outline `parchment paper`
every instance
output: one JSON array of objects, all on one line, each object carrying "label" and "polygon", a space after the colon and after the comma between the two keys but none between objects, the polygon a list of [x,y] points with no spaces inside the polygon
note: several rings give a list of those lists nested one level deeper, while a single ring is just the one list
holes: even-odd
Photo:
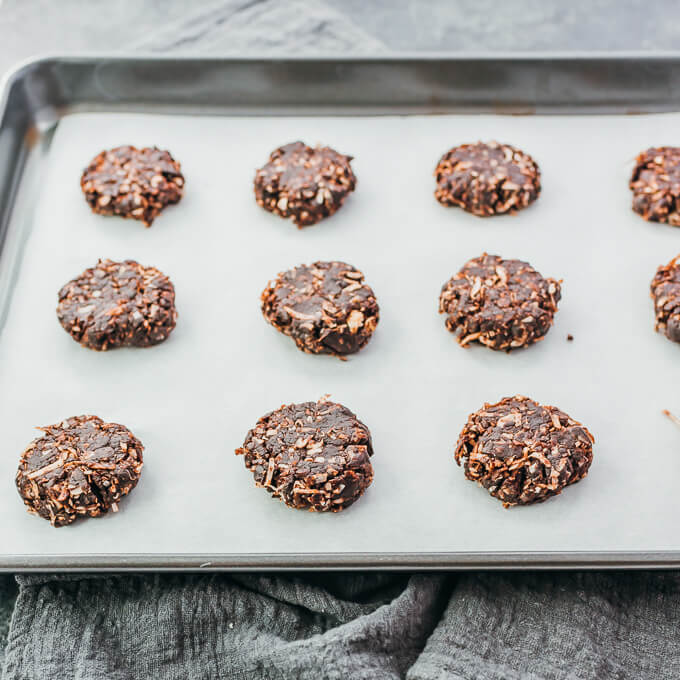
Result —
[{"label": "parchment paper", "polygon": [[[451,551],[660,550],[680,548],[677,526],[680,430],[660,413],[663,408],[680,411],[680,347],[654,332],[649,283],[657,266],[680,252],[680,229],[646,223],[631,211],[627,183],[635,154],[650,145],[678,143],[679,115],[562,117],[440,116],[358,118],[199,118],[146,115],[80,114],[66,117],[55,132],[48,169],[0,339],[0,512],[1,550],[4,554],[407,552]],[[375,481],[364,497],[344,513],[324,515],[291,510],[256,487],[234,450],[260,415],[285,403],[315,399],[327,393],[356,412],[373,433]],[[559,407],[588,426],[597,438],[590,476],[545,504],[508,510],[465,477],[452,458],[455,441],[469,413],[490,401],[519,393]],[[143,478],[116,514],[58,529],[26,512],[13,484],[20,452],[38,433],[31,428],[85,412],[127,425],[146,445]],[[469,259],[485,252],[527,260],[545,275],[563,279],[563,299],[553,329],[539,345],[508,355],[480,347],[460,348],[436,311],[440,286]],[[79,346],[61,329],[55,314],[57,290],[100,257],[131,258],[162,269],[176,284],[179,319],[175,333],[160,347],[95,353]],[[382,318],[370,346],[347,362],[304,354],[262,320],[258,294],[277,271],[318,259],[342,259],[361,269],[378,296]],[[531,153],[542,168],[543,192],[536,204],[517,216],[483,220],[436,203],[432,172],[440,155],[453,145],[477,139],[507,141]],[[301,231],[255,205],[251,178],[275,146],[295,140],[327,144],[353,156],[359,186],[341,211],[322,224]],[[167,147],[181,163],[187,181],[184,200],[161,215],[149,230],[136,221],[92,215],[78,187],[81,170],[100,149],[124,143]]]}]

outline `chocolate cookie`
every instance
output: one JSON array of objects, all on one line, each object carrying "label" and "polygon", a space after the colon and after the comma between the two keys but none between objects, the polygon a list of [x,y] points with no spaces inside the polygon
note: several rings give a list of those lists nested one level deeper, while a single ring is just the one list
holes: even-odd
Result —
[{"label": "chocolate cookie", "polygon": [[265,488],[274,498],[279,498],[290,507],[322,512],[343,510],[357,500],[372,482],[373,471],[370,459],[373,451],[369,429],[348,409],[337,403],[322,400],[316,403],[308,402],[284,406],[262,417],[246,437],[243,447],[236,450],[236,454],[244,456],[246,468],[253,473],[256,486]]},{"label": "chocolate cookie", "polygon": [[46,434],[32,442],[22,454],[16,477],[16,486],[29,511],[49,520],[54,527],[64,526],[83,516],[97,517],[111,510],[117,512],[117,503],[137,485],[143,466],[143,445],[128,429],[118,424],[105,422],[95,416],[76,416],[57,424],[39,428]]},{"label": "chocolate cookie", "polygon": [[84,171],[81,180],[81,187],[89,204],[94,212],[103,215],[116,215],[141,220],[148,228],[166,205],[177,203],[182,198],[184,186],[184,178],[180,170],[180,164],[173,159],[169,152],[154,147],[139,149],[132,146],[122,146],[109,150],[103,151],[95,157]]},{"label": "chocolate cookie", "polygon": [[679,265],[680,255],[678,255],[667,264],[659,267],[651,283],[651,293],[654,303],[656,322],[656,330],[661,331],[671,340],[675,342],[680,342],[680,263]]},{"label": "chocolate cookie", "polygon": [[301,142],[295,142],[279,148],[272,152],[268,163],[256,172],[254,183],[256,202],[266,210],[284,218],[291,218],[299,228],[312,225],[333,214],[342,206],[348,194],[356,188],[356,178],[349,164],[353,157],[343,155],[328,147],[310,147]]},{"label": "chocolate cookie", "polygon": [[57,313],[61,325],[78,343],[95,350],[105,350],[125,346],[147,347],[164,341],[174,328],[176,323],[175,295],[173,283],[160,271],[152,267],[145,267],[134,261],[115,262],[101,259],[96,266],[85,270],[82,274],[65,285],[59,290]]},{"label": "chocolate cookie", "polygon": [[525,347],[543,338],[549,330],[561,296],[560,282],[550,278],[545,279],[527,263],[517,260],[504,260],[499,257],[486,254],[471,260],[443,286],[440,297],[439,312],[447,314],[446,325],[451,332],[456,333],[459,344],[465,346],[474,341],[481,343],[492,349],[509,351],[516,348]]},{"label": "chocolate cookie", "polygon": [[528,206],[537,199],[541,189],[539,168],[531,157],[518,149],[506,144],[478,142],[455,147],[443,155],[435,170],[437,188],[435,192],[436,199],[445,206],[458,206],[469,212],[482,217],[515,212]]},{"label": "chocolate cookie", "polygon": [[316,262],[311,265],[301,265],[278,275],[277,279],[269,284],[261,296],[263,314],[266,320],[281,332],[291,337],[302,351],[315,354],[325,353],[340,356],[357,352],[368,343],[379,321],[379,307],[372,289],[364,283],[364,275],[352,266],[341,262]]},{"label": "chocolate cookie", "polygon": [[543,406],[525,396],[507,397],[496,404],[485,404],[484,408],[470,415],[459,437],[454,456],[459,465],[463,464],[465,474],[468,479],[479,483],[506,506],[539,502],[560,493],[563,488],[585,477],[592,461],[592,447],[595,439],[584,426],[553,406]]},{"label": "chocolate cookie", "polygon": [[663,222],[676,226],[680,226],[680,147],[659,147],[649,149],[639,154],[629,184],[630,188],[633,192],[633,210],[649,221]]}]

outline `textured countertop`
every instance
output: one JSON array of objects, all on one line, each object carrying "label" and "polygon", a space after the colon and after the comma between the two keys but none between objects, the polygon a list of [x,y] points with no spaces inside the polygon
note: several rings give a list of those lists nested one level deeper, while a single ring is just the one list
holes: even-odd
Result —
[{"label": "textured countertop", "polygon": [[671,50],[680,46],[680,17],[676,0],[557,0],[344,0],[340,3],[329,0],[208,0],[200,3],[183,0],[89,0],[0,0],[0,74],[13,64],[37,54],[74,54],[90,51],[132,54],[136,51],[199,55],[290,53],[377,53],[389,51],[446,51],[459,52],[549,50],[558,51],[585,50]]}]

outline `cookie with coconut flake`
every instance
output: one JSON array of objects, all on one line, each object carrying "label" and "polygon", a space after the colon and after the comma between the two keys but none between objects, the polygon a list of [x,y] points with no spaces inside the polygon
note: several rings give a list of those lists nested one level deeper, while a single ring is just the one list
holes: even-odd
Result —
[{"label": "cookie with coconut flake", "polygon": [[439,303],[439,312],[447,315],[446,326],[456,337],[459,344],[466,346],[472,342],[478,342],[494,350],[510,350],[528,346],[544,338],[551,326],[561,295],[560,282],[550,278],[545,278],[527,263],[519,260],[505,260],[497,256],[486,254],[471,260],[442,287]]},{"label": "cookie with coconut flake", "polygon": [[485,404],[483,408],[470,415],[458,439],[454,456],[458,465],[462,465],[467,478],[478,483],[507,506],[540,502],[560,493],[567,486],[586,477],[592,461],[594,437],[584,426],[556,407],[542,405],[524,396],[507,397],[496,404]]},{"label": "cookie with coconut flake", "polygon": [[121,146],[98,154],[85,169],[81,178],[81,187],[88,203],[94,212],[102,215],[113,215],[140,220],[146,227],[150,227],[154,220],[166,206],[181,201],[184,189],[184,178],[181,172],[180,165],[169,152],[155,147],[138,149],[133,146]]},{"label": "cookie with coconut flake", "polygon": [[514,147],[506,144],[479,142],[475,144],[464,144],[453,148],[443,155],[435,169],[436,185],[435,197],[442,205],[461,207],[466,211],[481,217],[485,217],[507,213],[514,213],[527,207],[538,198],[541,188],[539,167],[529,155]]},{"label": "cookie with coconut flake", "polygon": [[665,146],[650,148],[639,154],[630,180],[629,186],[633,193],[632,209],[648,221],[667,223],[674,226],[680,226],[680,148]]},{"label": "cookie with coconut flake", "polygon": [[256,172],[254,183],[256,202],[266,210],[286,219],[290,219],[300,228],[313,225],[335,213],[343,204],[347,197],[356,188],[356,179],[350,164],[352,157],[344,155],[328,147],[311,147],[299,141],[280,147],[272,152],[268,162]]},{"label": "cookie with coconut flake", "polygon": [[379,307],[372,289],[364,281],[364,275],[351,265],[341,262],[320,262],[309,265],[302,265],[281,273],[266,287],[261,296],[263,314],[266,320],[279,331],[292,338],[301,351],[316,354],[331,354],[342,357],[359,351],[368,343],[379,321]]},{"label": "cookie with coconut flake", "polygon": [[63,328],[78,342],[88,348],[101,351],[125,346],[148,347],[165,341],[175,327],[177,317],[174,286],[167,276],[154,267],[146,267],[133,260],[119,262],[100,260],[96,266],[87,269],[80,275],[63,286],[58,295],[57,316]]},{"label": "cookie with coconut flake", "polygon": [[143,465],[143,445],[126,427],[115,423],[108,423],[96,416],[87,415],[70,418],[60,423],[39,428],[45,434],[32,442],[22,454],[16,476],[16,486],[28,510],[49,521],[55,527],[67,525],[82,517],[96,517],[118,509],[118,504],[138,483]]},{"label": "cookie with coconut flake", "polygon": [[293,508],[320,512],[344,510],[358,499],[372,482],[373,470],[370,458],[373,453],[370,431],[351,411],[341,404],[322,400],[314,402],[286,405],[262,417],[248,434],[242,447],[236,450],[236,455],[242,455],[247,469],[253,474],[256,486],[264,488],[273,496]]},{"label": "cookie with coconut flake", "polygon": [[666,337],[675,342],[680,342],[680,254],[667,264],[659,267],[651,283],[651,294],[654,301],[654,306],[656,322],[656,330],[664,333]]}]

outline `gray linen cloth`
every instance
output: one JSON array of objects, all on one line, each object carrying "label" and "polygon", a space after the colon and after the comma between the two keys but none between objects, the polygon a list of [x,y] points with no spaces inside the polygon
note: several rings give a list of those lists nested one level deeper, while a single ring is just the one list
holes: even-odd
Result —
[{"label": "gray linen cloth", "polygon": [[20,590],[8,640],[3,679],[73,678],[77,680],[110,680],[203,678],[264,679],[384,679],[431,680],[448,678],[496,680],[577,678],[658,679],[680,677],[680,579],[678,573],[550,573],[499,574],[367,574],[241,575],[237,574],[135,575],[100,577],[18,577]]}]

